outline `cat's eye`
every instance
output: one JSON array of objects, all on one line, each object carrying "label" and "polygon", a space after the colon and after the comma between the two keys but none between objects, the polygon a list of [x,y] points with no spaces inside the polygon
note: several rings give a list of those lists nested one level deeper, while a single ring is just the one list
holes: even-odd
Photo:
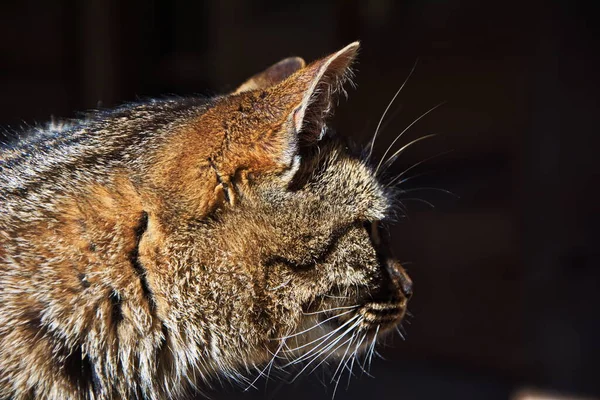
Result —
[{"label": "cat's eye", "polygon": [[370,237],[374,245],[378,246],[381,242],[380,229],[380,222],[378,221],[366,221],[362,223],[364,227],[369,234]]}]

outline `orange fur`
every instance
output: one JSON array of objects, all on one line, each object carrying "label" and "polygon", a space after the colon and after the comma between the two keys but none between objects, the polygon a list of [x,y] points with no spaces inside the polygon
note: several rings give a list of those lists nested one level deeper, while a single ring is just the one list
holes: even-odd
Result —
[{"label": "orange fur", "polygon": [[[127,106],[30,139],[0,156],[0,373],[0,397],[27,398],[170,398],[184,395],[189,388],[201,383],[209,384],[216,374],[237,380],[242,369],[258,368],[285,345],[284,336],[295,333],[296,343],[306,344],[288,355],[301,358],[319,349],[312,325],[323,321],[322,329],[334,333],[335,323],[325,324],[324,318],[352,326],[357,355],[380,331],[396,325],[403,317],[412,284],[403,269],[387,252],[375,230],[363,226],[386,218],[390,212],[390,194],[364,161],[349,154],[340,139],[322,139],[335,95],[340,92],[359,45],[353,44],[306,67],[302,59],[287,59],[252,77],[233,94],[210,99],[178,99]],[[344,313],[328,312],[338,307],[355,310]]]}]

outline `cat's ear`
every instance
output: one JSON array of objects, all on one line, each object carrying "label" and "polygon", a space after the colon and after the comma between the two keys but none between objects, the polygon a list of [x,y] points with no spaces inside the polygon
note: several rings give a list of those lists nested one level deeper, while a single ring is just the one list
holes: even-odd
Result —
[{"label": "cat's ear", "polygon": [[[351,75],[350,67],[357,53],[359,45],[357,41],[338,51],[297,70],[278,83],[266,88],[245,89],[236,94],[215,98],[213,106],[208,108],[195,123],[199,126],[192,131],[201,136],[203,140],[189,139],[185,145],[185,152],[190,154],[190,159],[211,159],[211,168],[218,170],[221,178],[234,176],[242,170],[252,172],[252,174],[290,172],[285,176],[292,176],[300,161],[299,154],[300,145],[318,141],[324,132],[325,118],[331,113],[336,95],[344,90],[342,85]],[[287,72],[280,72],[279,78],[290,71],[284,68]],[[281,64],[276,64],[273,71],[277,71]],[[293,62],[298,67],[303,63]],[[265,79],[259,78],[255,82]]]},{"label": "cat's ear", "polygon": [[284,80],[297,71],[305,67],[305,62],[302,58],[296,57],[291,57],[282,60],[263,71],[254,75],[237,88],[234,93],[235,94],[258,89],[264,89],[277,84]]},{"label": "cat's ear", "polygon": [[359,42],[354,42],[335,53],[316,61],[301,69],[277,85],[267,89],[276,97],[284,99],[291,107],[291,113],[288,120],[293,130],[302,141],[315,141],[321,139],[325,130],[325,120],[332,113],[334,104],[338,94],[342,93],[346,95],[343,85],[352,75],[351,65],[356,57],[359,47]]}]

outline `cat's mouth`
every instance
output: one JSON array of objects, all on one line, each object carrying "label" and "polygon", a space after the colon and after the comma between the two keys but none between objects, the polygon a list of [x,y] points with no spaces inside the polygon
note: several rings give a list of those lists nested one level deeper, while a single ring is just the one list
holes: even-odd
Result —
[{"label": "cat's mouth", "polygon": [[380,300],[370,299],[361,304],[351,305],[345,305],[338,302],[323,298],[316,301],[312,302],[305,307],[303,314],[307,317],[314,316],[317,320],[317,324],[323,328],[336,329],[344,325],[350,320],[360,321],[354,329],[368,332],[378,330],[382,332],[395,327],[403,321],[407,311],[408,298],[405,296],[393,296],[393,298]]},{"label": "cat's mouth", "polygon": [[315,326],[320,326],[323,330],[342,335],[354,332],[360,332],[369,336],[381,334],[398,326],[403,320],[406,314],[408,300],[405,298],[400,300],[385,302],[369,302],[362,305],[352,306],[340,306],[332,308],[334,312],[324,310],[321,312],[315,311],[304,314],[311,315],[315,315],[318,317]]},{"label": "cat's mouth", "polygon": [[407,306],[407,299],[384,303],[376,302],[367,303],[361,306],[357,306],[352,308],[347,311],[338,313],[334,315],[326,313],[322,314],[319,319],[319,324],[327,325],[331,332],[344,328],[350,329],[371,336],[382,334],[397,327],[403,320],[406,314]]},{"label": "cat's mouth", "polygon": [[392,328],[401,323],[406,313],[407,305],[407,299],[402,299],[402,300],[386,302],[385,303],[377,302],[368,303],[364,305],[357,310],[357,314],[361,315],[364,325],[367,330],[377,329],[377,328],[385,330],[389,328]]}]

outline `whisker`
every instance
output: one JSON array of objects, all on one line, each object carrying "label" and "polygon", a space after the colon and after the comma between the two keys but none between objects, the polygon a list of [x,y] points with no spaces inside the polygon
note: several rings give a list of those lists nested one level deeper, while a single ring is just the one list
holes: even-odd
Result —
[{"label": "whisker", "polygon": [[353,340],[356,334],[356,332],[355,332],[350,339],[352,339],[351,340],[346,349],[340,360],[339,364],[334,373],[330,382],[330,383],[334,381],[337,374],[340,369],[341,368],[345,358],[351,346]]},{"label": "whisker", "polygon": [[[384,171],[385,170],[391,166],[398,156],[409,147],[414,144],[419,142],[420,141],[431,138],[437,136],[437,134],[433,133],[435,134],[429,134],[418,138],[414,140],[403,146],[388,158],[388,160],[384,162],[382,166]],[[376,172],[374,173],[377,173],[377,169]]]},{"label": "whisker", "polygon": [[[308,357],[306,357],[309,353],[314,351],[316,348],[311,349],[308,353],[304,355],[295,361],[295,363],[300,362],[308,358],[316,359],[320,355],[329,350],[346,335],[354,329],[363,321],[362,317],[359,319],[335,339],[330,343],[326,346],[318,351],[316,355],[312,355]],[[319,346],[323,344],[322,342]]]},{"label": "whisker", "polygon": [[376,341],[380,327],[380,325],[378,325],[371,344],[368,352],[368,356],[365,359],[365,363],[368,359],[368,370],[372,369],[371,368],[372,358],[375,347]]},{"label": "whisker", "polygon": [[408,81],[416,68],[418,62],[418,58],[414,64],[410,72],[407,77],[402,84],[390,101],[384,111],[379,121],[375,131],[372,139],[369,145],[370,149],[369,148],[369,153],[366,159],[367,161],[371,158],[376,138],[379,131],[382,123],[389,109]]},{"label": "whisker", "polygon": [[408,219],[408,210],[406,206],[401,202],[401,199],[397,199],[397,205],[400,209],[400,210],[403,214],[404,217],[405,215]]},{"label": "whisker", "polygon": [[421,191],[425,190],[438,191],[452,196],[456,198],[460,198],[459,196],[452,192],[448,190],[442,188],[430,187],[420,187],[416,188],[413,188],[399,191],[401,192],[399,193],[408,193],[416,191]]},{"label": "whisker", "polygon": [[402,339],[403,340],[405,341],[406,339],[404,335],[401,331],[399,327],[397,326],[396,325],[395,329],[399,335]]},{"label": "whisker", "polygon": [[408,172],[413,169],[424,163],[436,158],[443,156],[452,152],[454,150],[450,150],[435,155],[427,158],[421,161],[414,164],[408,168],[406,169],[393,179],[387,184],[388,187],[392,186],[394,183]]},{"label": "whisker", "polygon": [[287,336],[279,338],[276,338],[276,340],[283,340],[303,334],[331,320],[347,314],[353,311],[351,310],[347,310],[349,311],[344,312],[328,318],[321,322],[312,326],[312,327],[306,329],[300,332]]},{"label": "whisker", "polygon": [[[294,364],[301,362],[307,359],[313,359],[313,361],[326,351],[332,347],[348,333],[362,322],[362,318],[357,321],[344,332],[331,342],[324,347],[320,349],[318,348],[327,342],[325,341],[322,342],[314,348],[309,351],[291,363]],[[316,354],[311,355],[317,348],[318,350]],[[336,332],[340,329],[336,329],[335,333]]]},{"label": "whisker", "polygon": [[[400,104],[389,117],[386,122],[381,125],[380,130],[383,133],[386,129],[394,120],[403,108],[403,104]],[[364,154],[368,153],[371,149],[374,144],[370,142],[364,147],[363,154]],[[368,161],[369,160],[365,157],[366,161]]]},{"label": "whisker", "polygon": [[279,352],[286,346],[285,340],[282,340],[281,344],[278,347],[269,363],[270,367],[269,366],[268,376],[270,373],[271,367],[274,363],[277,357]]},{"label": "whisker", "polygon": [[[351,377],[354,376],[353,370],[354,364],[357,359],[357,355],[360,348],[366,337],[366,334],[364,334],[361,339],[355,347],[355,349],[351,356],[352,360],[350,366],[346,390],[349,388]],[[360,362],[356,364],[360,366]]]},{"label": "whisker", "polygon": [[418,178],[422,176],[429,175],[433,173],[432,171],[426,171],[428,172],[424,172],[416,174],[401,180],[397,183],[398,186],[410,180],[412,180]]},{"label": "whisker", "polygon": [[400,104],[389,117],[387,121],[381,125],[380,130],[382,132],[386,131],[385,130],[389,125],[389,124],[393,122],[395,118],[400,112],[402,110],[403,106],[404,105]]},{"label": "whisker", "polygon": [[405,132],[406,132],[414,125],[426,116],[445,103],[446,102],[441,102],[428,110],[417,118],[406,127],[392,142],[388,147],[388,148],[381,158],[375,170],[375,175],[376,175],[382,163],[394,144],[402,137]]},{"label": "whisker", "polygon": [[429,206],[433,209],[435,209],[435,205],[434,205],[430,202],[420,198],[404,198],[401,200],[406,201],[414,201],[423,203]]},{"label": "whisker", "polygon": [[[335,380],[336,382],[332,396],[332,400],[333,398],[334,400],[337,389],[337,388],[341,379],[342,374],[344,370],[343,368],[340,373],[336,381],[335,378],[337,371],[344,362],[344,361],[346,354],[346,352],[343,357],[340,360],[340,362],[336,371],[334,374],[331,382],[333,382]],[[347,350],[348,350],[349,346],[350,348],[351,342],[348,346]]]},{"label": "whisker", "polygon": [[[363,363],[364,364],[360,364],[360,363],[361,362],[357,363],[357,364],[361,370],[361,374],[364,374],[371,378],[374,378],[374,374],[373,376],[369,371],[368,372],[365,368],[364,362]],[[366,361],[366,358],[363,360]],[[366,353],[365,356],[366,357]]]},{"label": "whisker", "polygon": [[[309,372],[309,374],[311,373],[319,367],[322,363],[326,362],[327,359],[339,349],[348,343],[354,338],[351,337],[344,341],[336,347],[318,364]],[[295,381],[309,366],[323,354],[323,352],[321,352],[314,357],[313,357],[309,363],[303,368],[298,373],[293,379],[290,383]],[[343,337],[343,336],[338,339],[338,341]]]},{"label": "whisker", "polygon": [[354,305],[350,306],[343,306],[330,309],[313,312],[307,313],[302,313],[305,315],[314,315],[328,312],[340,310],[345,309],[353,309],[359,307],[359,305]]},{"label": "whisker", "polygon": [[[376,339],[375,341],[374,339],[372,344],[371,342],[371,354],[369,356],[369,369],[371,369],[371,364],[373,356],[373,355],[375,352],[375,346],[377,343]],[[376,335],[375,337],[377,337]]]},{"label": "whisker", "polygon": [[[292,381],[293,383],[301,373],[304,371],[314,362],[319,359],[320,356],[329,350],[336,345],[339,341],[343,339],[345,335],[351,331],[361,323],[362,323],[362,319],[360,319],[330,344],[324,348],[319,352],[311,358],[311,359],[301,370]],[[348,341],[349,341],[353,338],[351,337]],[[296,362],[300,362],[300,359]]]},{"label": "whisker", "polygon": [[325,344],[327,339],[334,335],[343,328],[357,319],[361,317],[357,315],[351,319],[347,321],[342,325],[333,331],[310,342],[292,349],[285,350],[288,352],[293,352],[305,347],[315,342],[320,341],[321,343],[314,347],[297,359],[283,366],[283,367],[287,367],[289,365],[297,363],[307,358],[310,358],[310,354],[316,350],[322,345]]},{"label": "whisker", "polygon": [[[358,348],[362,342],[362,339],[356,348],[355,346],[355,351],[351,354],[345,362],[344,361],[348,348],[339,362],[338,369],[339,369],[343,362],[343,366],[340,372],[333,391],[332,399],[335,397],[336,391],[343,374],[344,370],[348,369],[349,371],[348,382],[348,386],[350,380],[353,375],[352,371],[352,367],[354,363],[356,352]],[[352,361],[351,368],[350,366],[349,370],[347,366],[351,359]],[[337,371],[333,374],[332,383],[334,379]],[[347,346],[350,347],[351,343]],[[356,331],[353,337],[356,335]],[[363,341],[365,336],[363,335]]]},{"label": "whisker", "polygon": [[[345,324],[339,327],[335,330],[319,337],[309,342],[302,345],[298,345],[293,348],[289,348],[283,352],[288,353],[293,353],[316,342],[321,342],[316,346],[308,352],[303,355],[302,357],[309,355],[314,350],[319,348],[322,344],[326,343],[327,339],[333,336],[342,328],[349,322],[353,320],[350,320]],[[290,364],[296,363],[299,360],[293,360]]]},{"label": "whisker", "polygon": [[326,362],[329,357],[337,352],[337,350],[344,346],[345,344],[349,342],[348,347],[351,345],[351,342],[354,336],[354,334],[351,338],[345,341],[341,344],[331,351],[330,351],[328,355],[311,370],[308,374],[312,374],[319,366]]}]

